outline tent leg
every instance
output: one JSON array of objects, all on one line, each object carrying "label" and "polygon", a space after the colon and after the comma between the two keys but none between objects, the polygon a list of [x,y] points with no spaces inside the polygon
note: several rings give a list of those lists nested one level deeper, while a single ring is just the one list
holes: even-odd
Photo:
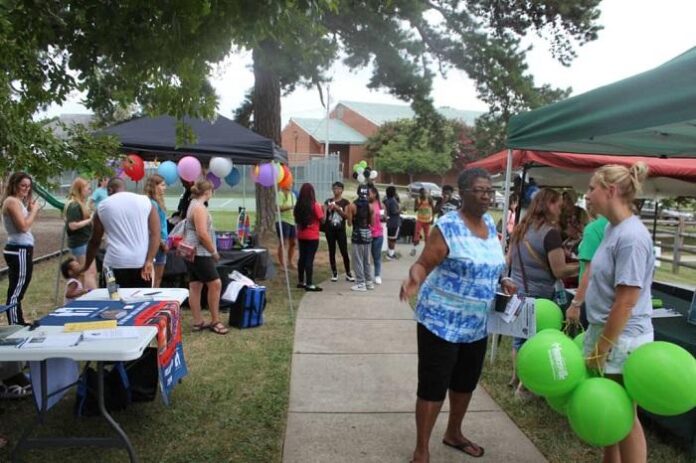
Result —
[{"label": "tent leg", "polygon": [[[508,148],[505,182],[504,204],[503,215],[509,208],[509,201],[512,172],[512,150]],[[499,336],[494,334],[492,342],[490,360],[491,364],[495,362],[498,346]],[[501,246],[503,246],[507,238],[507,227],[503,223],[502,230],[502,237]]]},{"label": "tent leg", "polygon": [[[285,244],[282,229],[280,234],[279,232],[281,247],[281,251],[283,258],[283,265],[285,277],[288,296],[289,312],[290,318],[292,319],[294,314],[293,307],[292,298],[292,294],[290,284],[288,268],[288,258],[285,249]],[[279,195],[277,182],[273,182],[274,184],[274,189],[276,206],[277,214],[277,225],[275,226],[280,226],[281,222],[281,218],[280,207],[278,203],[278,197]]]},{"label": "tent leg", "polygon": [[652,231],[652,234],[653,244],[655,244],[656,238],[656,232],[657,224],[659,209],[659,199],[658,201],[655,197],[654,215]]},{"label": "tent leg", "polygon": [[62,252],[64,248],[65,243],[66,233],[64,228],[61,235],[60,254],[58,256],[58,262],[56,276],[54,292],[54,305],[59,306],[63,302],[58,300],[59,293],[59,289],[61,273],[61,262]]}]

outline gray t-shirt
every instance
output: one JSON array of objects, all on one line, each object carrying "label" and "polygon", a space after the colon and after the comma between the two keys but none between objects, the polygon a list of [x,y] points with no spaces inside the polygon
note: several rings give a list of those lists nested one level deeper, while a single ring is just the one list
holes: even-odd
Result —
[{"label": "gray t-shirt", "polygon": [[[556,278],[553,274],[548,263],[548,253],[562,246],[560,231],[548,225],[542,225],[537,229],[530,225],[525,235],[519,242],[514,245],[511,251],[511,277],[520,292],[527,296],[551,299],[553,295]],[[525,274],[527,283],[525,291]],[[524,273],[521,269],[524,264]]]},{"label": "gray t-shirt", "polygon": [[608,223],[604,237],[591,262],[591,276],[585,300],[588,321],[592,324],[605,325],[615,299],[615,288],[620,285],[640,287],[640,294],[638,300],[624,329],[623,334],[633,336],[653,332],[651,318],[652,311],[651,286],[654,266],[653,245],[649,232],[637,216],[633,216],[614,226]]}]

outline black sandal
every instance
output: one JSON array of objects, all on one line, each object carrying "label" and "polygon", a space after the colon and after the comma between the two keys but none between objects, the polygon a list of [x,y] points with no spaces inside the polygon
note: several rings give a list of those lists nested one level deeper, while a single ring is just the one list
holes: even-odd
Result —
[{"label": "black sandal", "polygon": [[210,325],[209,328],[213,333],[221,335],[225,335],[229,333],[229,329],[225,327],[222,323],[223,322],[217,322],[217,323]]}]

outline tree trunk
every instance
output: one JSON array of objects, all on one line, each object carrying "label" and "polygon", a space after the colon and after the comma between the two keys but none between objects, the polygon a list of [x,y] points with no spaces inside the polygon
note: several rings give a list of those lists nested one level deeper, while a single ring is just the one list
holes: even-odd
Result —
[{"label": "tree trunk", "polygon": [[[281,115],[280,92],[280,80],[278,75],[265,64],[265,58],[272,54],[263,52],[271,49],[272,45],[267,42],[253,50],[253,67],[255,79],[253,101],[254,125],[254,131],[261,135],[274,140],[279,146],[281,142]],[[276,209],[275,200],[275,193],[273,188],[265,188],[256,184],[256,229],[260,236],[274,230]]]}]

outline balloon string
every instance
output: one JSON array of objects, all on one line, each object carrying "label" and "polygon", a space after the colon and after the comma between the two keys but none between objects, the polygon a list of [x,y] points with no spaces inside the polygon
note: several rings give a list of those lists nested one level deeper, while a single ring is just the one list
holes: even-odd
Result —
[{"label": "balloon string", "polygon": [[[600,355],[598,344],[595,344],[593,352],[593,355],[587,357],[586,360],[589,361],[602,359],[602,358],[607,356],[609,352]],[[603,335],[600,335],[600,339],[602,339],[612,346],[612,348],[616,347],[616,343]],[[604,377],[604,364],[598,369],[600,376]]]}]

